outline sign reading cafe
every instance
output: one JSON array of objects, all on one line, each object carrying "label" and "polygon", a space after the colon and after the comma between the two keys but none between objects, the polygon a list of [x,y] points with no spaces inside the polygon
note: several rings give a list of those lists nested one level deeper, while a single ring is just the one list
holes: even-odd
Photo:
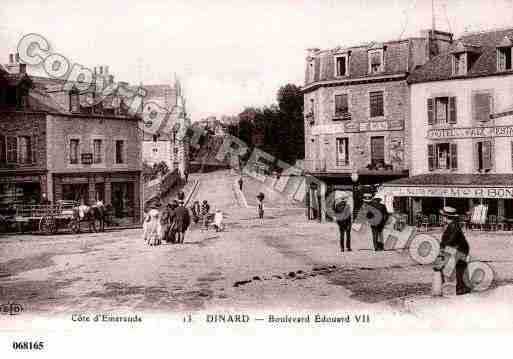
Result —
[{"label": "sign reading cafe", "polygon": [[385,186],[384,190],[386,194],[396,197],[435,197],[458,198],[500,198],[509,199],[513,198],[513,187],[416,187],[404,186],[406,187]]},{"label": "sign reading cafe", "polygon": [[427,132],[427,139],[443,139],[466,138],[496,137],[513,137],[513,126],[489,126],[487,127],[478,127],[456,128],[449,128],[429,129]]}]

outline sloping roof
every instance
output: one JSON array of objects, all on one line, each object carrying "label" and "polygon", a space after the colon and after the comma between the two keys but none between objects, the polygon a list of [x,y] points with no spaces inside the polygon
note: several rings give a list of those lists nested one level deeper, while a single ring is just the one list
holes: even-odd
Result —
[{"label": "sloping roof", "polygon": [[420,186],[432,187],[447,186],[476,187],[498,186],[513,185],[513,174],[448,174],[430,173],[428,174],[423,174],[391,181],[384,184],[385,187]]},{"label": "sloping roof", "polygon": [[[509,39],[513,39],[513,28],[507,29],[482,32],[465,35],[455,41],[452,48],[449,52],[438,55],[422,66],[413,71],[408,78],[408,82],[413,83],[446,80],[454,78],[467,78],[487,76],[493,75],[498,73],[497,69],[496,50],[503,42],[505,38]],[[452,57],[453,53],[458,51],[458,48],[466,47],[468,49],[472,49],[475,57],[471,63],[471,66],[466,75],[452,76]],[[506,73],[513,73],[513,71],[506,71]]]}]

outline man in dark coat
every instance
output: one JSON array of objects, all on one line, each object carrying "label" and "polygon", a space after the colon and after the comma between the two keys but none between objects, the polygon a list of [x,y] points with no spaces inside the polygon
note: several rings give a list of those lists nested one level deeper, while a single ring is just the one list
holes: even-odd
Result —
[{"label": "man in dark coat", "polygon": [[[456,276],[456,294],[461,295],[466,294],[471,292],[471,288],[467,284],[468,277],[467,268],[467,257],[469,253],[469,245],[461,228],[458,222],[458,216],[456,210],[451,207],[445,207],[439,212],[447,218],[447,222],[448,224],[442,236],[440,245],[441,255],[452,255],[445,248],[450,247],[456,250],[455,258],[456,266],[455,264]],[[454,261],[446,261],[446,263],[454,263]]]},{"label": "man in dark coat", "polygon": [[163,240],[167,243],[175,243],[176,233],[176,226],[173,217],[174,210],[178,207],[178,203],[179,202],[175,201],[170,202],[162,212],[161,221],[163,232]]},{"label": "man in dark coat", "polygon": [[241,176],[238,181],[240,191],[242,191],[243,187],[243,180]]},{"label": "man in dark coat", "polygon": [[336,215],[336,221],[339,228],[340,242],[340,246],[341,252],[344,252],[345,248],[347,248],[347,251],[351,251],[351,236],[352,216],[351,209],[344,197],[340,201],[335,204],[334,208]]},{"label": "man in dark coat", "polygon": [[366,216],[369,222],[371,228],[372,234],[372,240],[375,251],[381,251],[384,249],[383,232],[384,227],[388,218],[388,214],[385,206],[381,204],[381,198],[372,198],[372,195],[368,194],[364,194],[364,201],[368,206],[368,210]]},{"label": "man in dark coat", "polygon": [[183,244],[184,242],[185,231],[187,230],[190,224],[190,215],[188,209],[184,205],[183,201],[179,201],[179,205],[173,212],[170,219],[174,220],[176,226],[177,242],[179,244]]}]

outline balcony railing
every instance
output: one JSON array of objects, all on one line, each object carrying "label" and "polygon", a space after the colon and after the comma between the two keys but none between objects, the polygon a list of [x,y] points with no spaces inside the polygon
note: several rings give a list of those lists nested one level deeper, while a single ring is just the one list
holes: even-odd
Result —
[{"label": "balcony railing", "polygon": [[333,121],[340,121],[351,120],[351,114],[348,112],[338,112],[334,114]]}]

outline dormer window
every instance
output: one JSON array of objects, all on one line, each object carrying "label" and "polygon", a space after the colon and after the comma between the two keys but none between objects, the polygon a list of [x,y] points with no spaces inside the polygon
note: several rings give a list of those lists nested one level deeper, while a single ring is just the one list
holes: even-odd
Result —
[{"label": "dormer window", "polygon": [[463,52],[464,53],[459,53],[453,54],[453,74],[454,76],[465,75],[467,74],[468,68],[467,53]]},{"label": "dormer window", "polygon": [[79,95],[78,91],[74,89],[72,89],[69,94],[70,100],[70,112],[74,113],[78,113],[80,112],[80,108]]},{"label": "dormer window", "polygon": [[383,49],[379,49],[375,50],[372,50],[368,52],[368,59],[369,67],[368,71],[370,75],[371,74],[380,73],[384,71],[384,60],[383,56],[384,52]]},{"label": "dormer window", "polygon": [[335,62],[334,60],[335,68],[335,76],[338,77],[348,76],[349,74],[349,54],[342,54],[340,55],[336,55],[334,56]]}]

